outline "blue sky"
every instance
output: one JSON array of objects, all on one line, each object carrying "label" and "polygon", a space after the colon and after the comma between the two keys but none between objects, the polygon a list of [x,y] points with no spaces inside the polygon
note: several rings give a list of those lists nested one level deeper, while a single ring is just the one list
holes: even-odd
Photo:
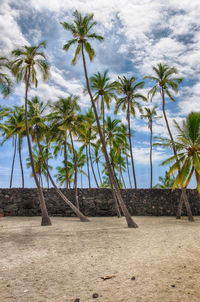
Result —
[{"label": "blue sky", "polygon": [[[0,53],[5,55],[15,48],[25,45],[35,44],[46,39],[47,45],[46,53],[51,66],[51,79],[45,83],[40,82],[36,92],[33,88],[30,92],[30,96],[38,95],[44,101],[50,99],[54,101],[60,96],[66,97],[70,94],[79,95],[81,108],[85,111],[90,105],[90,101],[87,95],[83,95],[82,91],[85,83],[81,59],[75,66],[70,65],[74,51],[73,47],[67,54],[62,48],[65,42],[71,38],[70,34],[63,29],[59,22],[72,21],[72,13],[76,8],[82,13],[94,13],[94,18],[98,23],[96,31],[105,37],[104,43],[93,43],[96,52],[96,56],[93,62],[88,64],[88,72],[90,76],[97,72],[103,72],[108,68],[110,79],[117,79],[118,75],[136,76],[138,80],[142,80],[144,76],[152,74],[152,66],[160,62],[169,64],[171,66],[176,66],[184,80],[176,97],[176,103],[167,100],[166,108],[171,128],[173,129],[173,118],[180,122],[193,110],[200,111],[200,83],[199,79],[200,63],[200,5],[199,0],[171,0],[167,1],[155,0],[122,0],[99,1],[88,0],[84,1],[80,0],[69,1],[57,0],[20,0],[16,1],[4,0],[0,8]],[[136,168],[138,187],[149,187],[149,130],[145,121],[140,119],[139,114],[137,118],[132,119],[131,124],[135,133],[133,146]],[[9,141],[0,150],[0,187],[8,187],[12,154],[12,145]],[[160,167],[160,163],[168,156],[169,152],[160,148],[154,148],[154,185],[157,181],[159,175],[163,175],[166,168]],[[5,100],[0,95],[0,102],[7,105],[24,104],[24,84],[16,85],[13,95]],[[156,121],[153,127],[154,135],[168,137],[163,118]],[[19,164],[17,158],[15,170],[14,186],[21,186]],[[161,98],[158,93],[150,107],[158,104],[158,115],[162,115],[161,106]],[[30,170],[25,169],[26,179],[24,184],[28,187],[35,185],[30,177]],[[147,82],[143,91],[144,95],[150,89],[151,83]],[[120,111],[117,117],[125,123],[125,115]],[[25,143],[23,150],[24,166],[27,153],[27,148]]]}]

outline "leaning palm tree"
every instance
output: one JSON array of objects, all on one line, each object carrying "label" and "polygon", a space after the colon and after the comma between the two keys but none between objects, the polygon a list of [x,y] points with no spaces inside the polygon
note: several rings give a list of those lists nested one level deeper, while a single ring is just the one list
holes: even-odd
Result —
[{"label": "leaning palm tree", "polygon": [[115,82],[116,87],[119,93],[122,94],[122,97],[117,99],[115,110],[116,115],[120,108],[122,108],[122,110],[126,112],[126,117],[128,124],[128,134],[130,153],[131,157],[132,169],[134,181],[135,188],[137,188],[135,169],[133,155],[132,149],[131,130],[131,125],[130,121],[131,119],[131,115],[135,117],[136,115],[136,107],[142,114],[142,109],[140,103],[135,100],[140,99],[146,102],[146,97],[139,93],[138,90],[139,89],[143,88],[144,84],[144,81],[136,83],[136,79],[133,75],[131,78],[126,78],[124,75],[122,78],[118,76],[118,81]]},{"label": "leaning palm tree", "polygon": [[152,109],[150,108],[145,107],[144,110],[145,110],[145,114],[143,114],[142,113],[141,118],[145,118],[148,119],[148,127],[150,130],[150,188],[152,188],[153,178],[153,174],[152,157],[152,147],[153,129],[153,119],[157,119],[162,117],[158,116],[157,115],[156,108],[159,106],[154,106]]},{"label": "leaning palm tree", "polygon": [[5,73],[5,69],[8,69],[9,67],[9,60],[5,57],[1,56],[0,59],[0,90],[2,94],[4,97],[8,96],[11,92],[12,83],[9,76]]},{"label": "leaning palm tree", "polygon": [[74,19],[74,23],[70,23],[64,22],[62,24],[64,28],[72,33],[73,39],[68,41],[64,46],[64,50],[68,51],[72,45],[77,44],[77,49],[76,47],[75,55],[72,61],[72,64],[75,64],[77,59],[80,54],[82,54],[83,64],[85,76],[86,80],[87,88],[91,101],[95,116],[99,133],[106,162],[107,167],[109,174],[111,184],[116,195],[121,208],[125,216],[127,221],[128,227],[137,227],[137,224],[133,220],[123,200],[116,180],[113,173],[110,163],[109,157],[107,152],[104,138],[101,127],[95,102],[91,92],[89,80],[87,71],[85,55],[85,50],[89,56],[89,59],[92,61],[95,55],[95,52],[88,40],[94,40],[103,41],[103,37],[91,31],[97,23],[93,19],[93,14],[87,14],[83,17],[77,10],[73,12]]},{"label": "leaning palm tree", "polygon": [[[176,140],[173,142],[174,146],[173,145],[171,140],[163,139],[161,145],[164,146],[173,148],[175,146],[176,150],[176,157],[175,155],[166,160],[162,163],[163,165],[175,162],[170,168],[169,175],[173,174],[177,172],[172,189],[181,188],[185,191],[193,175],[195,175],[196,179],[197,187],[198,192],[200,193],[200,112],[191,112],[183,122],[181,126],[175,121],[174,122],[177,132]],[[184,194],[181,199],[184,201]],[[189,214],[192,216],[192,213]]]},{"label": "leaning palm tree", "polygon": [[108,72],[107,70],[102,74],[99,72],[90,77],[90,85],[91,89],[94,93],[94,99],[97,103],[97,107],[98,109],[99,100],[100,98],[100,110],[103,122],[103,133],[105,137],[105,103],[108,109],[110,108],[110,104],[113,98],[117,98],[116,97],[115,91],[116,93],[115,85],[108,80],[110,80],[107,74]]},{"label": "leaning palm tree", "polygon": [[46,107],[46,105],[42,104],[44,103],[39,101],[37,97],[32,99],[32,102],[29,101],[29,115],[31,112],[32,121],[33,137],[35,137],[40,154],[43,166],[45,167],[46,173],[57,193],[65,202],[75,213],[80,219],[83,222],[87,222],[90,220],[82,214],[77,207],[74,206],[65,196],[59,189],[56,185],[50,173],[49,165],[47,163],[47,158],[45,158],[46,152],[44,154],[42,145],[40,143],[41,138],[43,137],[46,131],[45,132],[42,130],[46,130],[47,126],[46,127],[45,120],[44,111]]},{"label": "leaning palm tree", "polygon": [[[177,155],[173,137],[170,129],[165,109],[166,99],[165,101],[166,94],[169,98],[169,99],[175,102],[175,100],[173,96],[173,92],[176,93],[178,92],[178,87],[180,83],[182,83],[183,79],[175,76],[178,72],[176,68],[174,67],[170,67],[166,64],[165,64],[160,63],[153,67],[153,68],[155,75],[153,76],[146,76],[145,79],[149,79],[155,82],[155,84],[150,90],[148,93],[148,98],[149,96],[151,101],[157,92],[160,92],[162,99],[162,108],[163,114],[168,132],[169,135],[172,143],[172,149],[175,157],[177,157]],[[182,194],[180,202],[179,202],[177,214],[176,218],[180,220],[180,217],[178,213],[180,213],[182,205],[182,201],[183,199],[186,206],[186,208],[190,210],[190,206],[188,201],[187,198],[185,190],[182,190]],[[188,212],[188,217],[190,217],[189,213]],[[190,219],[193,220],[193,218]]]},{"label": "leaning palm tree", "polygon": [[41,48],[45,48],[46,46],[45,42],[41,42],[36,46],[24,46],[23,48],[14,50],[13,49],[12,54],[15,58],[11,63],[11,68],[12,72],[16,78],[17,82],[24,81],[25,83],[25,120],[26,132],[28,144],[29,153],[31,164],[33,174],[36,185],[38,189],[38,193],[40,202],[42,217],[41,225],[51,225],[51,221],[48,214],[44,198],[42,189],[39,182],[35,169],[34,161],[32,151],[31,140],[29,134],[28,117],[28,95],[29,89],[32,83],[36,88],[38,83],[37,76],[38,71],[42,72],[43,79],[46,80],[48,76],[49,72],[49,65],[46,59],[45,55],[41,50]]}]

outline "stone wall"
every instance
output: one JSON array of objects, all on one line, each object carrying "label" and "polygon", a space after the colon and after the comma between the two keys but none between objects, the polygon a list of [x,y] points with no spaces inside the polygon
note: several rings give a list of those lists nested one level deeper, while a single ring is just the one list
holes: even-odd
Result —
[{"label": "stone wall", "polygon": [[[121,192],[130,212],[132,215],[173,216],[176,212],[178,202],[180,198],[181,190],[172,191],[167,189],[123,189]],[[28,189],[15,188],[11,189],[0,189],[0,216],[36,216],[41,214],[38,200],[37,189]],[[115,215],[115,210],[113,197],[110,189],[78,189],[80,208],[83,213],[87,216],[111,216]],[[44,194],[49,214],[52,216],[75,216],[71,210],[57,194],[54,189],[44,189]],[[196,190],[188,189],[187,192],[188,198],[192,209],[193,215],[200,215],[200,201],[199,196]],[[74,189],[62,189],[62,191],[68,199],[74,203]],[[185,208],[183,212],[185,215]]]}]

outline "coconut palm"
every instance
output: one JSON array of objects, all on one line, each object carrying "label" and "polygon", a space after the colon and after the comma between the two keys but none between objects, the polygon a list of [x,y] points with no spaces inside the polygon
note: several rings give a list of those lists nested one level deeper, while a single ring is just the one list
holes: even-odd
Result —
[{"label": "coconut palm", "polygon": [[[174,99],[173,93],[177,93],[178,91],[178,86],[182,83],[183,79],[179,77],[175,77],[178,72],[176,68],[174,67],[170,67],[166,64],[159,63],[157,66],[154,66],[153,69],[155,75],[153,76],[146,76],[145,79],[149,79],[156,83],[155,84],[150,90],[148,93],[148,98],[149,96],[151,101],[157,92],[160,92],[162,99],[162,108],[163,114],[168,132],[172,143],[172,147],[173,151],[175,157],[177,157],[174,141],[169,125],[165,109],[166,99],[165,101],[166,94],[169,98],[169,99],[175,102],[175,97]],[[178,206],[177,216],[175,218],[180,219],[179,213],[181,212],[182,200],[183,202],[183,199],[187,209],[189,209],[188,216],[193,222],[193,218],[192,218],[189,213],[191,212],[189,203],[184,189],[182,192],[181,199]]]},{"label": "coconut palm", "polygon": [[35,46],[24,46],[23,48],[14,50],[13,49],[12,54],[15,58],[11,63],[12,73],[15,75],[17,82],[24,81],[25,83],[25,122],[27,139],[28,143],[29,153],[34,178],[38,191],[42,216],[41,225],[51,225],[51,221],[48,214],[43,194],[35,169],[34,161],[32,151],[31,142],[29,134],[28,117],[27,119],[28,107],[28,95],[29,89],[32,83],[36,88],[38,83],[37,76],[38,71],[42,72],[43,80],[47,79],[49,72],[49,65],[46,59],[45,55],[41,50],[41,48],[45,48],[46,45],[44,41]]},{"label": "coconut palm", "polygon": [[93,143],[94,139],[95,141],[97,137],[96,129],[95,124],[94,126],[95,120],[94,114],[91,107],[85,114],[83,117],[83,120],[81,125],[80,123],[79,132],[79,137],[78,141],[81,142],[82,142],[82,147],[85,148],[86,153],[87,163],[88,180],[89,188],[91,188],[90,171],[90,165],[91,165],[92,172],[94,177],[97,188],[99,187],[96,175],[94,170],[92,157],[91,152],[91,148],[95,146],[95,143]]},{"label": "coconut palm", "polygon": [[0,59],[0,90],[3,96],[5,97],[9,95],[11,93],[12,83],[9,77],[5,72],[6,71],[4,70],[9,68],[9,62],[7,58],[3,56],[1,56]]},{"label": "coconut palm", "polygon": [[24,112],[24,110],[23,106],[14,106],[14,108],[10,109],[6,109],[6,116],[8,116],[7,120],[4,123],[0,124],[0,127],[3,131],[3,139],[1,144],[3,144],[8,140],[11,138],[13,139],[13,144],[14,148],[12,164],[10,180],[10,188],[12,187],[12,183],[14,170],[15,159],[17,148],[17,144],[18,146],[18,151],[20,164],[22,179],[22,186],[24,189],[24,176],[22,160],[21,149],[23,138],[25,134]]},{"label": "coconut palm", "polygon": [[164,177],[160,176],[159,175],[159,179],[160,183],[155,185],[153,188],[158,188],[167,189],[172,188],[174,184],[174,179],[175,181],[173,174],[172,176],[170,175],[169,174],[166,170],[165,173]]},{"label": "coconut palm", "polygon": [[49,117],[51,121],[52,125],[52,127],[55,131],[53,132],[55,133],[54,140],[58,142],[55,152],[59,151],[63,149],[64,156],[64,160],[66,171],[66,185],[67,189],[69,187],[68,176],[68,145],[69,147],[68,139],[68,135],[74,121],[74,118],[80,110],[80,107],[77,102],[79,97],[70,95],[69,97],[65,98],[60,98],[53,104],[50,105],[52,113]]},{"label": "coconut palm", "polygon": [[72,204],[58,188],[55,183],[50,173],[48,163],[47,165],[47,160],[45,157],[46,153],[45,151],[45,156],[42,148],[42,147],[40,143],[40,140],[43,135],[44,134],[42,130],[46,128],[46,124],[44,123],[44,119],[42,115],[43,114],[46,107],[46,105],[42,104],[44,103],[39,101],[37,97],[33,98],[32,102],[29,102],[29,108],[30,108],[29,112],[31,113],[32,118],[33,134],[34,132],[36,138],[37,144],[43,164],[46,170],[46,172],[55,190],[58,194],[66,203],[75,213],[80,219],[81,221],[85,222],[89,221],[79,210],[79,209]]},{"label": "coconut palm", "polygon": [[72,61],[72,64],[75,64],[78,57],[81,53],[82,57],[84,70],[86,80],[87,88],[91,101],[95,116],[99,133],[106,162],[107,167],[109,174],[111,184],[115,192],[117,196],[118,201],[127,221],[128,227],[137,227],[137,224],[133,221],[123,200],[116,180],[113,173],[110,163],[108,154],[106,148],[106,146],[99,119],[95,103],[90,87],[86,64],[85,54],[84,50],[89,55],[89,59],[92,61],[95,55],[95,52],[88,40],[94,40],[103,41],[103,37],[93,32],[91,32],[94,27],[97,23],[93,19],[93,14],[87,14],[83,17],[77,10],[73,12],[74,19],[74,23],[69,23],[65,22],[61,23],[66,30],[71,32],[74,38],[66,43],[63,47],[67,52],[72,45],[77,44],[77,49],[76,47],[75,55]]},{"label": "coconut palm", "polygon": [[129,144],[131,159],[133,176],[134,178],[134,184],[136,189],[137,187],[136,176],[135,171],[133,155],[132,149],[131,130],[131,114],[134,118],[136,115],[136,107],[142,114],[142,109],[140,103],[136,101],[138,100],[136,99],[142,99],[140,100],[146,101],[146,97],[139,93],[138,90],[139,89],[143,88],[144,84],[144,81],[136,83],[136,79],[133,75],[131,78],[126,78],[124,75],[122,78],[118,76],[118,81],[115,82],[116,87],[119,93],[122,94],[122,97],[117,99],[116,104],[115,110],[115,114],[117,114],[120,108],[122,108],[122,110],[126,112],[126,117],[128,124],[128,132]]},{"label": "coconut palm", "polygon": [[157,116],[156,108],[159,106],[154,106],[151,110],[151,108],[144,107],[145,113],[141,115],[141,119],[142,118],[148,119],[148,127],[150,130],[150,188],[152,188],[153,179],[153,175],[152,158],[152,147],[153,129],[153,120],[161,118],[160,116]]},{"label": "coconut palm", "polygon": [[[169,175],[173,174],[177,172],[172,189],[181,188],[185,191],[193,175],[195,175],[196,179],[197,187],[199,194],[200,192],[200,112],[191,112],[183,122],[181,126],[175,121],[174,122],[177,132],[176,139],[173,147],[172,141],[167,139],[161,139],[162,141],[161,145],[164,146],[173,148],[175,145],[176,151],[176,157],[175,155],[166,160],[162,163],[163,165],[175,162],[170,168]],[[193,221],[192,216],[191,210],[187,208],[189,214],[188,219]],[[182,195],[182,201],[184,201],[184,195]]]},{"label": "coconut palm", "polygon": [[115,99],[116,97],[115,91],[116,92],[115,86],[114,84],[109,82],[110,80],[107,74],[108,74],[108,71],[107,70],[102,74],[99,72],[90,77],[90,85],[91,89],[94,93],[94,99],[97,103],[97,109],[98,107],[99,101],[100,99],[100,104],[101,112],[103,123],[103,134],[105,134],[105,104],[108,109],[110,109],[110,103],[114,97]]}]

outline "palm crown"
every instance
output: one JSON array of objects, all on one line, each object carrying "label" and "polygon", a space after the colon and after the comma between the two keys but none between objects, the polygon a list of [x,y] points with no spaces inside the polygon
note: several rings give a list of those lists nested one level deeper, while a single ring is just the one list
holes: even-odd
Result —
[{"label": "palm crown", "polygon": [[64,50],[68,51],[71,45],[78,44],[76,50],[75,55],[72,61],[72,64],[75,64],[78,56],[81,52],[83,46],[84,47],[89,56],[90,60],[94,60],[93,59],[95,55],[95,52],[91,45],[88,41],[90,39],[96,39],[100,41],[104,39],[102,36],[98,35],[95,33],[91,33],[91,29],[97,24],[93,19],[93,14],[87,14],[83,17],[77,10],[73,12],[74,20],[74,24],[66,22],[61,23],[66,30],[71,32],[74,37],[74,38],[68,41],[63,47]]},{"label": "palm crown", "polygon": [[4,71],[5,68],[9,68],[9,63],[7,58],[5,57],[0,57],[0,86],[1,92],[3,95],[5,97],[9,95],[11,91],[11,85],[12,87],[11,81],[7,74]]},{"label": "palm crown", "polygon": [[154,73],[155,71],[155,76],[147,76],[143,78],[148,79],[149,79],[155,82],[156,83],[153,87],[148,93],[148,98],[149,96],[151,101],[158,90],[164,89],[166,93],[172,101],[176,101],[175,100],[172,94],[172,91],[176,93],[178,92],[178,86],[183,80],[182,78],[174,77],[178,72],[176,68],[174,67],[170,67],[166,64],[159,63],[156,67],[154,65],[153,67]]},{"label": "palm crown", "polygon": [[36,46],[25,46],[21,49],[17,49],[13,51],[12,52],[13,56],[17,58],[12,62],[11,67],[11,69],[14,75],[15,75],[18,82],[22,81],[26,81],[27,79],[28,74],[30,74],[30,79],[33,84],[34,84],[36,88],[38,83],[36,75],[37,68],[41,73],[42,71],[43,78],[45,81],[48,77],[49,73],[49,65],[43,52],[39,51],[40,47],[45,48],[46,46],[45,42],[41,42]]},{"label": "palm crown", "polygon": [[[185,188],[189,183],[194,172],[195,173],[197,184],[198,191],[200,192],[200,113],[193,112],[188,115],[187,119],[183,122],[182,127],[175,121],[175,124],[178,134],[174,143],[177,153],[177,159],[175,155],[171,157],[162,163],[164,165],[172,162],[176,160],[176,163],[172,165],[169,171],[169,174],[173,174],[174,172],[178,171],[173,187],[173,188],[178,187]],[[163,143],[160,145],[168,146],[172,147],[172,141],[167,139],[162,139]]]}]

